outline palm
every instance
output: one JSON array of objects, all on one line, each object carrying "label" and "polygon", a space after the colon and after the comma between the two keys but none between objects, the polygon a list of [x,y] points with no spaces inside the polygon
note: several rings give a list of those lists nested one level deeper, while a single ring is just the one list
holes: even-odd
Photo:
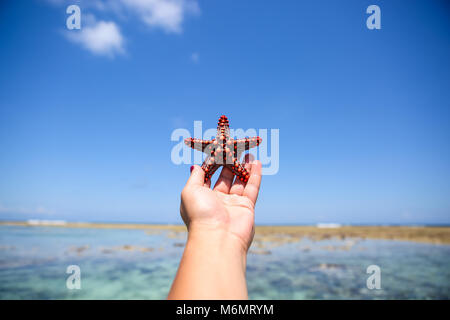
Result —
[{"label": "palm", "polygon": [[233,183],[233,175],[229,170],[224,168],[215,186],[212,190],[209,184],[203,184],[187,185],[182,194],[181,214],[187,225],[193,222],[218,227],[227,231],[240,239],[248,248],[252,240],[254,232],[254,208],[257,196],[259,190],[261,166],[259,162],[250,166],[252,175],[248,182],[244,183],[238,180]]},{"label": "palm", "polygon": [[212,190],[206,187],[202,187],[198,194],[199,200],[208,204],[208,208],[204,217],[206,222],[218,224],[226,230],[240,238],[246,243],[251,242],[253,236],[252,232],[254,220],[254,203],[247,197],[234,194],[229,194],[216,190]]}]

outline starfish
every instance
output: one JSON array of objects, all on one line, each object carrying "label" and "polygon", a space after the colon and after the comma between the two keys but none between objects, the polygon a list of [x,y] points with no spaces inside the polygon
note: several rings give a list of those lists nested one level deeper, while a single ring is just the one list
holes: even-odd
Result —
[{"label": "starfish", "polygon": [[185,139],[185,144],[196,150],[204,152],[208,155],[202,165],[205,175],[204,181],[207,182],[218,168],[222,166],[229,168],[240,181],[247,182],[249,178],[249,173],[239,161],[240,158],[243,152],[259,145],[262,140],[259,136],[250,138],[238,139],[232,139],[230,136],[229,122],[226,116],[222,115],[218,121],[217,134],[215,139],[209,140],[196,139],[192,138]]}]

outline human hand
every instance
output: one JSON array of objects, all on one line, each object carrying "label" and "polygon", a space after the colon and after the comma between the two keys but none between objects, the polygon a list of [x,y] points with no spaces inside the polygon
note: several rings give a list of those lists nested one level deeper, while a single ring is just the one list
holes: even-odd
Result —
[{"label": "human hand", "polygon": [[237,179],[233,182],[234,176],[230,169],[223,167],[222,171],[213,189],[210,189],[210,181],[204,184],[204,172],[201,167],[196,165],[191,168],[191,175],[181,194],[181,201],[180,212],[183,219],[188,228],[189,232],[202,233],[219,232],[227,237],[233,238],[239,242],[244,252],[246,252],[250,246],[254,235],[254,210],[259,191],[261,180],[261,165],[260,161],[251,161],[250,155],[246,155],[245,162],[245,167],[250,173],[250,177],[247,184]]},{"label": "human hand", "polygon": [[254,233],[254,209],[259,190],[261,179],[261,164],[258,160],[250,163],[250,158],[246,155],[245,164],[246,168],[250,173],[250,178],[246,184],[238,180],[233,183],[234,176],[228,168],[224,167],[214,187],[210,190],[210,180],[205,185],[204,180],[204,172],[200,166],[191,167],[191,175],[181,194],[181,215],[188,228],[188,237],[181,261],[175,278],[168,296],[169,299],[248,299],[245,276],[247,251],[252,241]]}]

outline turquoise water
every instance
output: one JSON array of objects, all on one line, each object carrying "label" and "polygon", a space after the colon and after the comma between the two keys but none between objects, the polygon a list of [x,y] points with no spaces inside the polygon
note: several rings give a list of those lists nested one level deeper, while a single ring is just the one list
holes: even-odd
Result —
[{"label": "turquoise water", "polygon": [[[72,228],[0,226],[0,299],[164,299],[167,295],[183,250],[185,235],[174,235],[170,232],[148,233],[142,230],[98,229],[80,229]],[[450,299],[450,246],[386,240],[334,240],[312,241],[304,239],[298,242],[252,251],[248,257],[247,280],[250,298],[255,299]],[[78,265],[81,270],[81,290],[70,290],[66,288],[66,268],[70,265]],[[369,290],[366,285],[367,275],[366,268],[370,265],[378,265],[381,269],[381,290]]]}]

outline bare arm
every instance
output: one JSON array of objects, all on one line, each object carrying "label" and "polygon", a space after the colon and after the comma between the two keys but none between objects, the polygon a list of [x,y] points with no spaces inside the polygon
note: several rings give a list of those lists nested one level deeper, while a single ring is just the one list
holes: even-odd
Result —
[{"label": "bare arm", "polygon": [[203,170],[198,166],[194,166],[189,179],[182,192],[181,201],[181,215],[188,228],[188,238],[178,271],[169,294],[168,299],[248,299],[245,275],[246,263],[246,256],[254,235],[254,208],[258,194],[261,180],[261,164],[258,160],[251,164],[247,161],[246,167],[250,170],[250,178],[246,184],[238,180],[233,183],[234,176],[228,168],[224,168],[216,184],[211,191],[209,183],[203,184],[204,175]]}]

